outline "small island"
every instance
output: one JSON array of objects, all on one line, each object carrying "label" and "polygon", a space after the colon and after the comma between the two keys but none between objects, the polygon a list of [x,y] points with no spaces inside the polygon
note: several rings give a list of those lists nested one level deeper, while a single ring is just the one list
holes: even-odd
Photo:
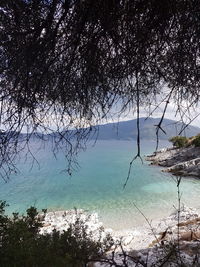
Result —
[{"label": "small island", "polygon": [[200,134],[195,136],[187,138],[188,137],[178,136],[172,137],[169,141],[173,143],[173,147],[167,148],[162,149],[153,153],[153,154],[146,157],[146,161],[151,161],[151,164],[161,166],[166,168],[161,171],[165,172],[169,172],[175,175],[188,177],[187,176],[193,177],[200,178]]}]

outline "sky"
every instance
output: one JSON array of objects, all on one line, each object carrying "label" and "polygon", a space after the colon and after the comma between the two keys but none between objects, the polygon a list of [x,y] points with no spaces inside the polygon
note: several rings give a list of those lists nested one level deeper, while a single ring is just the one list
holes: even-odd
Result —
[{"label": "sky", "polygon": [[[104,124],[131,120],[136,119],[136,114],[137,113],[132,110],[128,110],[119,116],[120,105],[116,105],[111,109],[110,113],[107,117],[107,118],[103,119],[99,122],[96,124]],[[190,113],[186,113],[182,121],[186,124],[190,122],[191,121],[190,125],[196,126],[200,128],[200,116],[196,116],[200,114],[200,104],[199,107],[194,108],[190,110]],[[182,120],[180,114],[176,114],[176,106],[174,102],[170,102],[172,103],[169,103],[164,118],[173,120],[178,121]],[[162,116],[165,105],[165,103],[163,103],[155,110],[151,116],[151,118],[161,118]],[[152,110],[149,110],[149,108],[140,107],[140,117],[149,117],[149,113],[154,109],[154,106],[152,106]],[[89,120],[87,125],[87,120],[83,120],[83,124],[82,124],[80,119],[74,119],[73,123],[79,127],[82,125],[81,127],[85,127],[89,126]],[[53,122],[57,120],[52,119],[50,123],[50,127],[53,131],[57,131],[58,130],[56,126]],[[184,103],[183,106],[183,111],[187,109],[186,108],[187,104],[185,102],[185,109],[184,107]],[[70,128],[71,130],[75,127],[71,126]],[[92,125],[95,125],[95,121],[94,121]],[[198,117],[195,119],[193,118]],[[66,120],[68,120],[67,117]]]}]

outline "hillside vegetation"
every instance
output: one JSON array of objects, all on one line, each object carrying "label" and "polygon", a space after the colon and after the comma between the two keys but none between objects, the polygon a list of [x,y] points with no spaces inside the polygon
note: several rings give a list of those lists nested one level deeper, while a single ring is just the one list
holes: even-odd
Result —
[{"label": "hillside vegetation", "polygon": [[186,138],[188,137],[182,136],[175,136],[169,139],[169,141],[173,143],[173,146],[178,148],[185,147],[195,146],[196,147],[200,147],[200,134],[198,134],[198,135],[190,137]]}]

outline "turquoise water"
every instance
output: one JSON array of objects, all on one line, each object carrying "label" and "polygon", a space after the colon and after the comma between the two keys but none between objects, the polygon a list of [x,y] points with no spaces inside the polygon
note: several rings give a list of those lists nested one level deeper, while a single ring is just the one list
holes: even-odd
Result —
[{"label": "turquoise water", "polygon": [[[9,182],[0,181],[0,199],[6,200],[10,205],[9,211],[24,212],[30,205],[34,205],[39,208],[46,208],[49,210],[57,210],[70,209],[75,207],[97,212],[106,227],[111,227],[115,229],[123,229],[144,223],[145,221],[142,215],[135,208],[134,203],[150,220],[160,218],[169,214],[173,210],[173,205],[177,205],[177,190],[175,178],[168,174],[162,173],[160,167],[149,166],[147,161],[143,165],[139,159],[134,162],[130,178],[126,188],[123,191],[123,185],[126,179],[130,160],[135,155],[136,147],[134,141],[99,141],[95,146],[89,145],[86,152],[81,152],[78,157],[80,168],[70,177],[66,172],[62,172],[65,165],[65,159],[61,153],[57,153],[57,161],[48,146],[36,153],[36,156],[41,167],[34,165],[32,169],[28,162],[19,162],[18,166],[20,170],[20,174],[11,176]],[[182,196],[181,200],[185,205],[199,207],[200,181],[190,178],[182,180],[181,187]],[[143,141],[142,146],[142,154],[150,154],[155,148],[155,143],[150,141]],[[166,146],[166,143],[161,143],[161,146]],[[37,147],[37,143],[32,145]]]}]

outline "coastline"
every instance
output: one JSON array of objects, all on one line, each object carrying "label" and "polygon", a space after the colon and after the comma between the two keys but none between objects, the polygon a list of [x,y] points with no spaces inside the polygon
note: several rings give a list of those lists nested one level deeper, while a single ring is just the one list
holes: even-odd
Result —
[{"label": "coastline", "polygon": [[156,152],[155,152],[151,155],[146,156],[146,160],[151,162],[151,165],[156,165],[162,167],[164,167],[163,172],[167,172],[177,176],[187,177],[200,178],[200,147],[188,146],[190,147],[177,148],[173,147],[167,148],[162,149]]},{"label": "coastline", "polygon": [[[75,218],[78,216],[87,224],[88,228],[97,229],[101,227],[105,227],[105,231],[111,233],[116,237],[122,237],[122,236],[130,238],[130,236],[139,236],[141,232],[145,232],[149,225],[145,220],[149,220],[143,216],[143,223],[134,224],[130,227],[123,227],[123,229],[114,229],[112,226],[106,227],[106,223],[101,222],[99,218],[99,214],[96,212],[87,212],[82,209],[69,209],[71,210],[59,211],[52,211],[48,212],[46,216],[45,221],[47,227],[46,229],[47,233],[52,231],[53,227],[59,230],[65,229],[69,223],[74,223]],[[188,147],[190,148],[178,148],[180,149],[172,147],[168,148],[164,148],[144,158],[148,161],[152,161],[150,165],[153,165],[161,167],[166,167],[160,171],[169,172],[175,175],[179,175],[179,173],[171,171],[170,166],[174,165],[180,165],[180,159],[179,154],[184,153],[184,155],[181,159],[183,163],[185,159],[185,154],[187,154],[187,158],[196,157],[200,152],[200,148]],[[164,216],[161,214],[157,216],[152,219],[149,219],[153,225],[160,225],[160,223],[167,218],[170,218],[174,212],[171,208],[168,216]],[[188,208],[185,209],[195,210],[196,214],[200,214],[196,210],[200,211],[199,207],[194,209]],[[196,176],[189,176],[195,179],[198,177]],[[46,232],[45,231],[45,226],[42,231]],[[182,202],[181,205],[185,205]],[[150,236],[150,233],[147,234]]]},{"label": "coastline", "polygon": [[[47,213],[43,222],[43,226],[40,230],[40,234],[50,234],[55,229],[62,232],[67,230],[70,224],[75,224],[77,217],[80,223],[81,220],[86,227],[88,235],[90,235],[93,240],[97,241],[106,237],[107,234],[110,234],[116,244],[120,244],[115,255],[116,262],[120,264],[123,260],[120,255],[120,250],[123,246],[123,250],[131,255],[134,253],[135,257],[139,257],[144,260],[148,257],[149,263],[152,264],[156,262],[159,253],[165,251],[165,246],[171,242],[175,242],[179,238],[182,249],[181,252],[186,259],[188,264],[193,261],[194,255],[189,254],[189,248],[195,246],[196,242],[200,237],[200,233],[199,229],[200,223],[200,214],[197,210],[183,206],[180,210],[180,214],[177,210],[173,211],[170,216],[158,220],[147,222],[144,225],[136,227],[132,229],[120,231],[115,231],[112,229],[104,229],[103,223],[99,221],[98,214],[96,213],[89,214],[83,210],[72,210],[52,212]],[[96,263],[92,266],[106,266],[108,265]],[[107,258],[111,257],[111,253],[106,255]],[[137,266],[133,264],[127,266]],[[193,237],[191,234],[193,230]]]},{"label": "coastline", "polygon": [[[150,221],[144,216],[146,222],[139,226],[134,226],[129,229],[115,230],[111,228],[104,228],[104,224],[99,219],[99,215],[96,213],[88,213],[81,209],[73,210],[49,212],[45,215],[43,226],[40,231],[41,234],[50,233],[55,229],[59,231],[67,230],[70,224],[74,224],[77,218],[86,226],[87,232],[93,240],[99,240],[99,237],[104,238],[109,233],[118,247],[115,251],[114,261],[120,266],[123,261],[122,253],[126,252],[129,255],[134,255],[134,257],[144,261],[148,259],[148,266],[155,264],[159,258],[162,259],[166,252],[166,248],[171,244],[178,245],[179,252],[179,256],[183,257],[185,265],[190,267],[194,260],[199,243],[200,237],[200,211],[193,208],[182,206],[180,210],[174,209],[169,216],[162,218]],[[170,167],[174,164],[180,166],[179,164],[180,158],[176,156],[184,151],[181,149],[167,148],[161,150],[154,154],[147,157],[147,160],[153,162],[150,164],[167,168],[163,171],[169,172],[175,175],[179,175],[179,173],[171,171]],[[110,266],[105,264],[95,263],[92,266],[98,267],[103,266]],[[109,259],[113,257],[112,251],[105,256]],[[198,176],[198,164],[193,164]],[[185,158],[183,155],[181,164],[185,164]],[[129,266],[137,266],[133,261]],[[188,158],[188,151],[186,148],[183,154],[186,153]],[[200,150],[196,150],[198,155]],[[192,152],[194,157],[196,154]],[[181,169],[185,171],[185,167]],[[177,266],[173,264],[169,266]]]},{"label": "coastline", "polygon": [[[140,226],[133,227],[132,229],[114,230],[110,228],[105,228],[102,222],[100,221],[97,213],[88,213],[81,209],[77,210],[72,210],[49,212],[47,213],[43,221],[43,226],[40,230],[40,234],[47,234],[51,233],[55,229],[59,231],[66,231],[69,227],[70,224],[74,224],[77,218],[84,223],[87,227],[89,232],[91,232],[93,237],[102,229],[105,234],[107,233],[111,234],[113,238],[117,240],[121,239],[124,245],[127,249],[143,249],[150,246],[150,245],[155,239],[155,235],[158,239],[160,232],[167,230],[165,229],[176,227],[178,222],[178,215],[177,210],[174,209],[170,215],[160,219],[156,220],[149,221]],[[200,212],[193,208],[182,206],[181,208],[179,221],[182,222],[194,219],[200,217]],[[39,216],[44,216],[40,214]]]}]

